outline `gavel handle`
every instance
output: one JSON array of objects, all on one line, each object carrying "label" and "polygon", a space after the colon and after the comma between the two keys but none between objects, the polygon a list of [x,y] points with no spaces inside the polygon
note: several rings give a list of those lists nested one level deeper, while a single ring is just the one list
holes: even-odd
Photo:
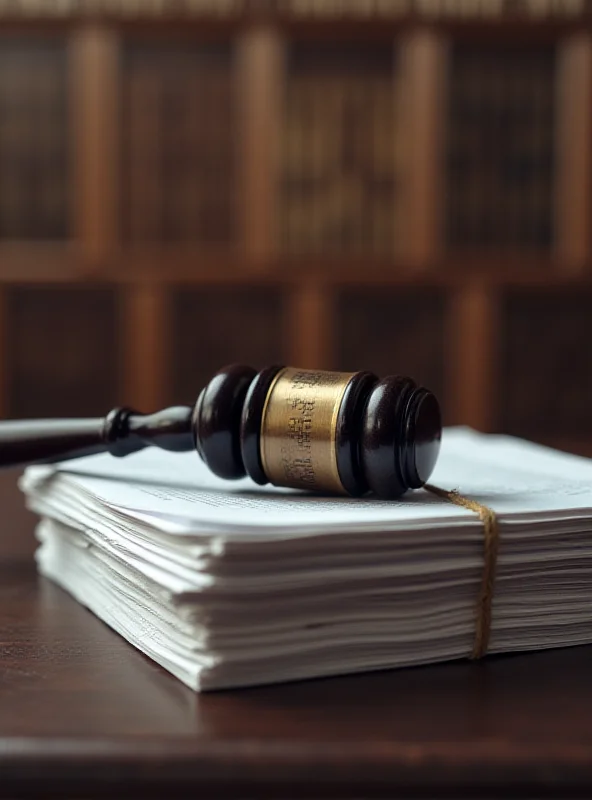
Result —
[{"label": "gavel handle", "polygon": [[78,419],[52,419],[5,421],[0,422],[0,467],[11,467],[67,460],[109,451],[114,456],[124,456],[153,445],[168,450],[179,452],[193,450],[195,446],[191,422],[192,409],[184,405],[165,409],[149,415],[142,415],[125,408],[115,409],[104,418]]}]

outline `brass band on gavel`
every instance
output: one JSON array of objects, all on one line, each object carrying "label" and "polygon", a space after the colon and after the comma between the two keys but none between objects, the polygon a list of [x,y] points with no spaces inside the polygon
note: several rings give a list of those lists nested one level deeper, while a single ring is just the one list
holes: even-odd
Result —
[{"label": "brass band on gavel", "polygon": [[[441,436],[441,420],[438,402],[433,394],[407,377],[393,376],[381,379],[369,372],[337,372],[273,366],[256,374],[246,374],[243,367],[230,367],[217,374],[199,396],[194,417],[194,430],[197,449],[211,469],[222,477],[240,477],[246,473],[258,483],[339,494],[362,495],[370,491],[386,498],[398,497],[409,489],[421,487],[429,477],[437,460]],[[226,425],[229,435],[223,448],[221,436],[222,419],[212,426],[216,406],[227,407]],[[222,448],[227,456],[220,464]],[[235,401],[227,400],[230,393]]]},{"label": "brass band on gavel", "polygon": [[346,391],[355,373],[304,371],[286,367],[277,374],[269,390],[263,411],[260,439],[261,458],[264,472],[272,484],[308,489],[344,493],[345,489],[339,474],[336,443],[338,414]]}]

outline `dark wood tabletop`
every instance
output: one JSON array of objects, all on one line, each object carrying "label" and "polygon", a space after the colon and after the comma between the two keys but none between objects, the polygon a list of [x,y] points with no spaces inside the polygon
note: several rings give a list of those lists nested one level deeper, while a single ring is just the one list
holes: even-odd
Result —
[{"label": "dark wood tabletop", "polygon": [[197,695],[134,649],[56,586],[36,576],[32,556],[33,518],[26,515],[11,472],[0,476],[4,560],[0,568],[0,797],[45,796],[66,798],[123,797],[169,797],[304,798],[439,797],[592,796],[592,646],[370,674]]}]

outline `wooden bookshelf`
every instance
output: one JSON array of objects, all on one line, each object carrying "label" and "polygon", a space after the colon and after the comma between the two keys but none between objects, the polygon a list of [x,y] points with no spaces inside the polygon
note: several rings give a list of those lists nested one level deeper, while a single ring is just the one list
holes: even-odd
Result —
[{"label": "wooden bookshelf", "polygon": [[[61,122],[33,84],[0,92],[0,231],[6,230],[2,216],[23,212],[2,199],[2,182],[27,177],[26,146],[46,152],[35,122],[49,113],[57,128],[46,150],[67,143],[64,172],[44,177],[43,162],[31,180],[50,204],[59,179],[66,179],[65,210],[49,241],[31,215],[31,237],[0,237],[0,412],[6,416],[34,415],[65,412],[100,413],[121,402],[149,410],[167,402],[189,402],[209,372],[227,360],[246,359],[261,367],[271,360],[313,367],[409,371],[440,393],[447,424],[468,424],[484,430],[505,430],[592,453],[592,423],[575,399],[587,398],[592,380],[584,352],[587,346],[586,301],[592,298],[590,223],[592,216],[592,4],[575,0],[510,3],[475,2],[475,12],[454,13],[452,2],[296,2],[178,2],[170,14],[165,3],[108,4],[108,11],[90,0],[52,14],[45,4],[0,2],[0,60],[47,58],[47,82],[66,69],[66,109]],[[492,114],[499,138],[510,128],[503,100],[515,82],[495,75],[496,53],[549,52],[547,82],[553,107],[548,130],[529,130],[528,118],[515,123],[525,136],[548,136],[552,144],[549,207],[551,239],[538,248],[477,236],[464,247],[450,246],[445,223],[457,198],[451,196],[450,160],[458,103],[471,115],[466,98],[453,102],[458,48],[493,51],[489,74]],[[312,176],[292,183],[301,203],[286,209],[285,158],[287,102],[299,102],[304,142],[289,145],[310,156]],[[337,53],[328,71],[293,90],[294,52],[326,52]],[[387,96],[393,101],[392,187],[379,169],[387,118],[378,108]],[[326,226],[313,247],[287,247],[283,232],[290,212],[293,226]],[[561,378],[574,405],[579,434],[562,419],[566,406],[545,399]],[[383,53],[372,78],[351,67],[351,53]],[[527,165],[510,149],[505,162],[509,181],[527,181]],[[64,349],[64,369],[55,375],[43,366],[55,346]],[[463,130],[457,152],[465,154],[462,135],[481,153],[479,125]],[[393,238],[387,246],[376,246],[372,225],[382,226],[381,213]],[[305,191],[319,193],[317,216],[303,216]],[[473,193],[490,192],[486,171],[477,166]],[[356,91],[369,110],[353,123]],[[547,102],[537,89],[515,107]],[[339,84],[339,58],[356,80]],[[343,237],[355,218],[360,229],[353,244]],[[568,381],[561,365],[568,352],[572,374]],[[343,170],[343,181],[327,168],[329,160]],[[368,213],[379,191],[388,199]],[[543,152],[535,139],[529,152]],[[532,402],[531,425],[524,406]],[[301,87],[316,84],[314,96]]]}]

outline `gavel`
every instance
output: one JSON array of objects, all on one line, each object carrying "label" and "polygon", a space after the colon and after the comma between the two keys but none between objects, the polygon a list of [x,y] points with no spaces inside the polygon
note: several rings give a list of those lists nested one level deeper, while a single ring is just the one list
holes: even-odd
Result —
[{"label": "gavel", "polygon": [[219,370],[201,391],[194,406],[175,406],[145,415],[128,408],[115,408],[103,418],[6,421],[0,423],[0,467],[58,462],[104,452],[119,458],[151,446],[177,452],[196,450],[211,472],[223,479],[234,480],[248,475],[254,482],[323,493],[362,496],[370,492],[384,499],[394,499],[427,483],[438,458],[442,429],[440,407],[434,394],[408,377],[394,375],[380,379],[371,372],[340,372],[271,366],[259,371],[245,365],[230,365]]}]

